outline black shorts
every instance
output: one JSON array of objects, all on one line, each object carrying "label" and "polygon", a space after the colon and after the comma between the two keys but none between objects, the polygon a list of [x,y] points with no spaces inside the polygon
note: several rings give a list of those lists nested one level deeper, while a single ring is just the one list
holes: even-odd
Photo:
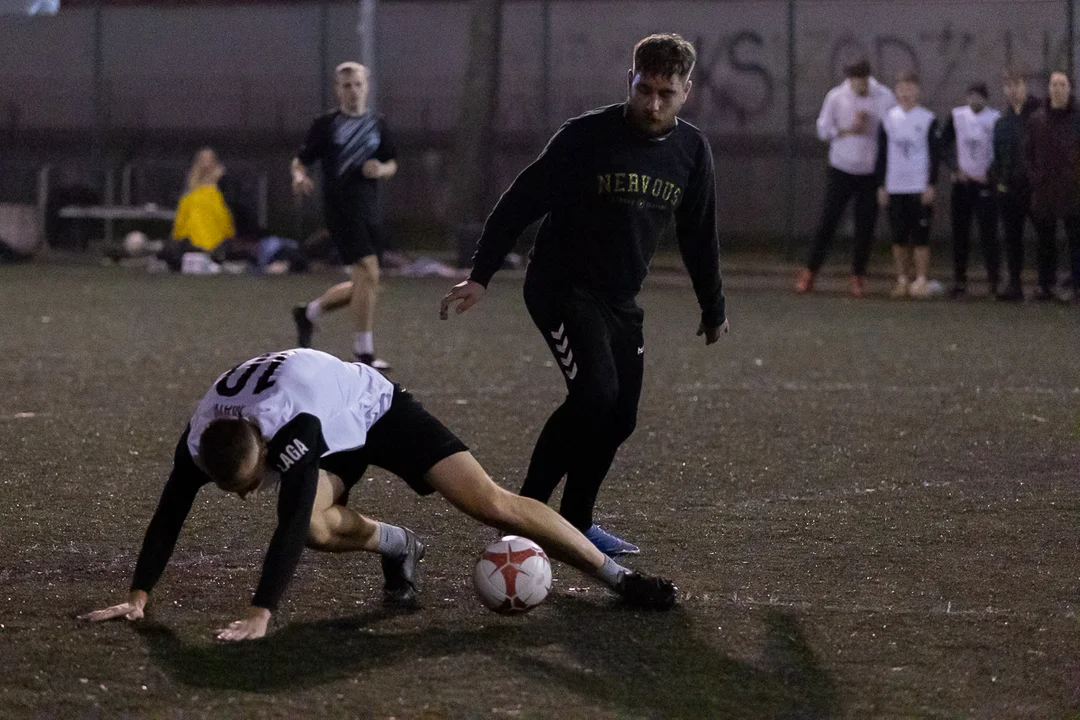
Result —
[{"label": "black shorts", "polygon": [[395,384],[390,408],[369,430],[366,443],[362,448],[335,453],[320,459],[320,468],[339,476],[346,486],[346,491],[362,479],[370,464],[387,470],[404,479],[413,490],[422,496],[435,492],[425,479],[426,473],[440,461],[459,452],[467,451],[468,447],[427,410],[407,391]]},{"label": "black shorts", "polygon": [[380,232],[375,217],[375,212],[362,203],[355,200],[327,197],[324,204],[327,228],[343,263],[354,266],[364,257],[378,255],[381,249]]},{"label": "black shorts", "polygon": [[932,206],[923,205],[921,194],[889,194],[888,214],[891,226],[893,245],[923,247],[929,246],[930,226],[933,211]]}]

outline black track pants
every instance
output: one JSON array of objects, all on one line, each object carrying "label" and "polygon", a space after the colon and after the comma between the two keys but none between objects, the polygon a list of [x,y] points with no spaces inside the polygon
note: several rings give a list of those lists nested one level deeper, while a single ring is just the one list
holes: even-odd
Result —
[{"label": "black track pants", "polygon": [[1007,265],[1010,285],[1020,288],[1024,261],[1024,228],[1030,214],[1030,192],[1023,190],[1011,192],[1006,192],[998,194],[998,202],[1002,220],[1004,252]]},{"label": "black track pants", "polygon": [[823,265],[844,212],[850,202],[854,197],[855,228],[852,255],[852,274],[859,276],[866,275],[877,216],[876,192],[878,183],[873,175],[853,175],[829,166],[827,170],[826,181],[826,195],[821,217],[806,266],[816,274]]},{"label": "black track pants", "polygon": [[643,312],[632,299],[616,300],[581,289],[565,289],[531,276],[526,280],[524,294],[527,308],[552,353],[569,390],[566,399],[549,418],[537,440],[521,495],[547,502],[564,475],[567,479],[559,513],[581,531],[593,524],[593,510],[597,494],[619,447],[635,430],[644,366]]},{"label": "black track pants", "polygon": [[992,188],[987,184],[970,181],[953,183],[951,200],[953,243],[953,259],[954,281],[958,284],[966,284],[969,257],[972,221],[976,220],[989,285],[996,289],[1000,278],[1000,250],[997,228],[997,210]]}]

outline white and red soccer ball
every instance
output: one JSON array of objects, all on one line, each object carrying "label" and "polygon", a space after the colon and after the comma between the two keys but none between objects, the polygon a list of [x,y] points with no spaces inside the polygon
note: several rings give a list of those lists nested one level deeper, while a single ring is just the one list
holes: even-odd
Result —
[{"label": "white and red soccer ball", "polygon": [[552,576],[550,560],[540,546],[524,537],[509,535],[487,545],[477,562],[474,573],[474,585],[481,600],[486,607],[501,614],[518,614],[527,612],[544,600],[550,591]]}]

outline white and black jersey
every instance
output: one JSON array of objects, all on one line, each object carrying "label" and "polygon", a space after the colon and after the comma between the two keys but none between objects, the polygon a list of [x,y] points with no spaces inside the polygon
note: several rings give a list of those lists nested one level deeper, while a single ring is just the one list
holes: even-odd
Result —
[{"label": "white and black jersey", "polygon": [[988,107],[976,113],[969,105],[954,108],[942,131],[942,146],[951,158],[955,158],[955,166],[970,178],[985,181],[994,159],[994,128],[1001,115],[1000,111]]},{"label": "white and black jersey", "polygon": [[[272,441],[282,430],[298,419],[310,424],[318,423],[322,450],[315,458],[363,446],[369,429],[390,407],[394,387],[383,375],[359,363],[345,363],[330,355],[316,350],[296,349],[261,356],[242,363],[220,376],[198,405],[189,425],[188,448],[196,464],[201,466],[199,458],[199,444],[203,431],[215,418],[240,417],[250,419],[259,426],[262,436]],[[277,458],[269,457],[270,465],[280,472],[286,472],[296,460],[290,454]]]},{"label": "white and black jersey", "polygon": [[286,587],[305,545],[317,485],[320,460],[335,455],[340,456],[364,447],[376,422],[387,415],[399,394],[393,385],[371,367],[357,363],[345,363],[328,354],[308,349],[298,349],[263,355],[243,363],[219,377],[200,402],[175,452],[174,466],[146,534],[136,567],[132,588],[150,592],[167,563],[184,522],[199,489],[212,481],[200,462],[200,439],[207,426],[217,418],[243,418],[255,423],[268,443],[266,461],[267,483],[279,482],[278,525],[268,549],[253,605],[274,609]]},{"label": "white and black jersey", "polygon": [[938,124],[933,112],[920,106],[905,111],[900,105],[888,110],[883,120],[879,136],[879,146],[876,170],[879,186],[883,186],[890,195],[920,194],[936,183],[940,157],[940,141]]}]

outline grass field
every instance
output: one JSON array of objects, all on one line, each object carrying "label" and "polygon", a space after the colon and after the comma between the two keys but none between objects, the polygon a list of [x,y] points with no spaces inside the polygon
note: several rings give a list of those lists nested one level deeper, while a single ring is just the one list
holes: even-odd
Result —
[{"label": "grass field", "polygon": [[[469,581],[473,559],[491,535],[436,498],[418,499],[400,482],[378,471],[352,492],[353,507],[415,529],[431,543],[422,574],[423,608],[410,615],[383,611],[376,557],[306,553],[267,640],[236,646],[217,645],[209,632],[240,616],[250,597],[274,520],[272,496],[241,501],[208,489],[199,498],[144,623],[84,626],[73,615],[124,599],[139,542],[169,469],[172,450],[195,403],[216,375],[244,358],[294,344],[288,309],[334,279],[327,274],[290,279],[153,277],[130,269],[39,265],[0,268],[0,489],[0,717],[788,718],[1080,718],[1080,311],[1059,306],[853,301],[838,295],[796,298],[784,279],[728,278],[731,334],[708,350],[693,335],[698,318],[687,281],[659,277],[646,286],[646,381],[637,431],[621,452],[601,494],[599,521],[644,547],[633,566],[671,576],[680,585],[681,608],[663,615],[627,610],[600,586],[559,565],[551,599],[528,616],[506,619],[481,609]],[[562,397],[562,381],[524,310],[518,280],[498,279],[482,304],[465,316],[440,323],[435,310],[448,281],[389,279],[383,295],[377,339],[400,381],[463,438],[498,482],[516,490],[541,424]],[[323,323],[316,346],[347,357],[350,324],[341,313]]]}]

